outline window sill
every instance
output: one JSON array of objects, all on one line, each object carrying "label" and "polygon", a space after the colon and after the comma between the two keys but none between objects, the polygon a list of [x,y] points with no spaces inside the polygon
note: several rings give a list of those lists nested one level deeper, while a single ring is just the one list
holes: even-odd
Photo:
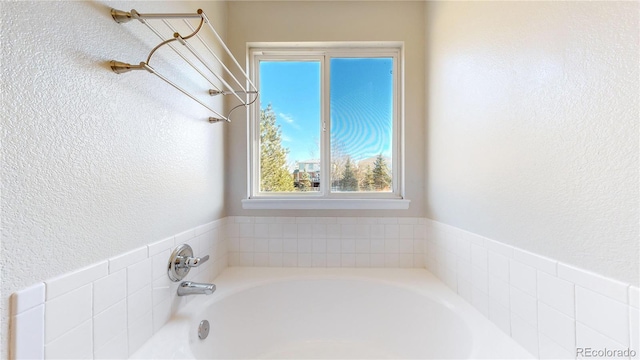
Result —
[{"label": "window sill", "polygon": [[243,209],[259,209],[263,210],[276,209],[318,210],[405,210],[409,208],[410,200],[402,199],[243,199],[242,202]]}]

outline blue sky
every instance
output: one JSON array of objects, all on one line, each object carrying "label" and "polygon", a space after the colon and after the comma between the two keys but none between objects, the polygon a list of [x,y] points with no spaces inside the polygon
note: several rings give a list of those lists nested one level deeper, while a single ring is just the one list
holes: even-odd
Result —
[{"label": "blue sky", "polygon": [[[332,142],[341,144],[344,150],[355,160],[371,157],[381,153],[387,156],[391,156],[392,108],[392,71],[393,63],[391,58],[365,59],[333,58],[330,63],[331,69],[331,101]],[[260,100],[262,109],[271,103],[282,131],[283,146],[290,149],[288,162],[320,158],[319,143],[321,127],[320,110],[320,75],[321,67],[319,62],[300,62],[262,61],[260,65]]]}]

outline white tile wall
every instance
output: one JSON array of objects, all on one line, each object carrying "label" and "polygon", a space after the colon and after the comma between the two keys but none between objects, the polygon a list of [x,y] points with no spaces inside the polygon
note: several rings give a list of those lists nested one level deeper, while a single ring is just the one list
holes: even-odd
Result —
[{"label": "white tile wall", "polygon": [[69,292],[45,303],[45,339],[46,343],[52,342],[72,329],[88,320],[92,319],[92,284],[88,284]]},{"label": "white tile wall", "polygon": [[583,287],[602,294],[606,296],[621,302],[628,302],[628,289],[629,285],[615,280],[604,277],[600,275],[570,266],[565,264],[559,263],[558,266],[558,276],[563,279]]},{"label": "white tile wall", "polygon": [[274,266],[297,267],[392,267],[419,268],[424,267],[424,255],[425,219],[414,218],[308,217],[229,217],[226,235],[229,243],[229,266]]},{"label": "white tile wall", "polygon": [[140,289],[138,289],[127,297],[127,307],[128,317],[127,321],[129,326],[130,326],[135,322],[142,316],[146,314],[152,307],[153,302],[152,299],[152,294],[151,285],[147,284]]},{"label": "white tile wall", "polygon": [[568,316],[541,302],[538,302],[538,321],[539,333],[551,339],[568,351],[573,351],[575,348],[575,320]]},{"label": "white tile wall", "polygon": [[487,284],[488,294],[488,318],[533,354],[544,359],[575,359],[578,348],[607,349],[631,349],[639,353],[640,292],[637,287],[611,279],[544,257],[434,221],[428,220],[425,225],[426,231],[424,258],[426,267],[450,287],[486,315],[486,310],[482,291]]},{"label": "white tile wall", "polygon": [[629,331],[629,308],[627,304],[612,299],[576,285],[576,320],[585,325],[597,330],[604,335],[624,345],[628,345],[630,340]]},{"label": "white tile wall", "polygon": [[97,280],[93,284],[93,309],[94,313],[99,313],[121,300],[125,299],[127,295],[126,269],[123,269],[114,273]]},{"label": "white tile wall", "polygon": [[510,284],[515,287],[532,296],[536,296],[537,288],[537,277],[535,268],[524,264],[514,259],[511,259],[509,265],[510,270],[509,274]]},{"label": "white tile wall", "polygon": [[128,350],[128,332],[127,329],[108,342],[103,346],[94,350],[94,359],[125,359],[129,357]]},{"label": "white tile wall", "polygon": [[128,348],[129,356],[131,355],[145,343],[153,334],[153,326],[152,311],[147,311],[134,322],[128,326]]},{"label": "white tile wall", "polygon": [[631,286],[629,289],[629,304],[634,307],[636,308],[640,308],[640,289],[637,287]]},{"label": "white tile wall", "polygon": [[511,315],[511,336],[521,345],[532,354],[535,356],[539,356],[539,349],[538,344],[539,340],[537,328],[528,322],[512,312]]},{"label": "white tile wall", "polygon": [[191,271],[186,280],[210,282],[228,265],[228,250],[225,235],[227,220],[221,219],[83,268],[34,285],[12,295],[11,344],[12,359],[105,359],[126,358],[133,353],[169,319],[172,309],[171,304],[176,296],[177,283],[170,282],[166,273],[167,264],[171,252],[174,247],[185,242],[191,245],[197,255],[210,254],[210,261]]},{"label": "white tile wall", "polygon": [[44,304],[39,304],[12,317],[11,322],[11,326],[12,350],[15,359],[40,359],[44,358],[44,350],[45,308]]},{"label": "white tile wall", "polygon": [[498,326],[501,330],[507,334],[511,334],[510,310],[508,306],[505,306],[497,301],[489,297],[489,319]]},{"label": "white tile wall", "polygon": [[209,223],[73,272],[22,290],[12,296],[11,351],[15,359],[93,358],[97,359],[126,358],[163,326],[177,308],[189,299],[176,299],[177,283],[170,282],[166,275],[166,263],[174,246],[189,243],[197,254],[210,254],[211,260],[189,273],[189,279],[196,281],[212,281],[226,266],[345,267],[426,267],[494,323],[536,356],[545,359],[575,358],[578,347],[621,349],[629,347],[639,353],[640,292],[638,288],[431,220],[417,218],[305,217],[231,217]]},{"label": "white tile wall", "polygon": [[511,312],[519,316],[522,320],[526,321],[529,325],[533,326],[537,326],[537,305],[536,298],[524,292],[513,286],[511,286],[510,291],[510,300]]},{"label": "white tile wall", "polygon": [[576,338],[577,348],[608,349],[626,349],[627,347],[623,344],[622,344],[583,324],[577,321],[576,326]]},{"label": "white tile wall", "polygon": [[114,273],[123,269],[126,269],[128,266],[144,260],[148,257],[148,246],[144,246],[119,255],[109,259],[109,273]]},{"label": "white tile wall", "polygon": [[566,281],[539,271],[537,279],[538,279],[538,300],[558,310],[568,316],[574,317],[575,311],[575,294],[574,296],[575,286],[573,283]]},{"label": "white tile wall", "polygon": [[13,295],[11,298],[11,305],[13,310],[15,314],[21,313],[32,308],[41,304],[44,304],[45,300],[46,289],[44,283],[39,283],[31,286],[15,293]]},{"label": "white tile wall", "polygon": [[509,308],[510,304],[510,285],[505,281],[501,279],[494,276],[489,276],[488,285],[488,293],[490,298],[500,304],[508,308]]},{"label": "white tile wall", "polygon": [[122,300],[114,305],[93,317],[93,330],[94,348],[101,348],[120,334],[126,331],[127,327],[127,305],[125,300]]},{"label": "white tile wall", "polygon": [[51,300],[72,290],[76,289],[81,286],[88,284],[109,274],[109,264],[106,260],[97,264],[91,265],[68,274],[63,275],[46,281],[46,297],[47,301]]},{"label": "white tile wall", "polygon": [[45,345],[45,359],[89,359],[93,358],[93,339],[92,318],[75,327],[61,336]]},{"label": "white tile wall", "polygon": [[[630,349],[640,349],[640,310],[636,307],[630,305],[629,311],[630,309],[630,318],[629,316],[630,322]],[[640,354],[637,354],[633,359],[640,359]]]},{"label": "white tile wall", "polygon": [[552,340],[543,334],[539,334],[539,357],[542,359],[575,359],[576,357],[575,351],[566,349],[562,347]]}]

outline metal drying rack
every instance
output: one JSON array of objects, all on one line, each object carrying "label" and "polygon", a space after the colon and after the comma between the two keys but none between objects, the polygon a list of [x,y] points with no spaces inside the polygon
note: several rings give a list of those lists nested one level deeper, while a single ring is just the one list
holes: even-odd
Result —
[{"label": "metal drying rack", "polygon": [[[134,70],[146,70],[151,73],[212,112],[215,116],[209,117],[209,122],[214,123],[222,121],[230,122],[230,113],[238,107],[248,106],[257,100],[258,90],[212,25],[203,10],[198,9],[196,13],[177,13],[141,14],[134,10],[127,12],[111,8],[111,14],[116,23],[125,23],[135,19],[146,25],[153,33],[163,40],[151,50],[146,60],[136,65],[114,60],[110,61],[111,69],[118,74],[124,73]],[[234,95],[241,103],[231,109],[227,115],[223,115],[189,92],[148,65],[156,51],[166,45],[170,48],[206,80],[214,88],[208,89],[208,96],[227,95]],[[207,44],[199,33],[205,27],[209,29],[229,57],[241,72],[248,87],[243,86],[212,48]],[[215,71],[198,50],[188,42],[193,39],[198,41],[226,72],[240,90],[235,89],[219,74]],[[173,38],[165,39],[159,31],[147,20],[161,20],[173,33]],[[168,20],[182,20],[192,33],[183,37]],[[174,46],[175,42],[180,44],[204,67],[206,71],[197,66],[195,62]],[[223,86],[217,86],[205,72],[212,74]],[[198,26],[195,29],[188,19],[200,19]],[[244,94],[244,100],[239,94]]]}]

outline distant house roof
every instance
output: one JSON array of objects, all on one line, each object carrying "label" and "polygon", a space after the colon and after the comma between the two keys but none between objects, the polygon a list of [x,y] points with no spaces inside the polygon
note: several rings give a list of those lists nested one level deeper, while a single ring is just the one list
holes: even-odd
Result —
[{"label": "distant house roof", "polygon": [[320,163],[320,159],[308,159],[310,160],[296,161],[296,163],[314,163],[312,164]]}]

